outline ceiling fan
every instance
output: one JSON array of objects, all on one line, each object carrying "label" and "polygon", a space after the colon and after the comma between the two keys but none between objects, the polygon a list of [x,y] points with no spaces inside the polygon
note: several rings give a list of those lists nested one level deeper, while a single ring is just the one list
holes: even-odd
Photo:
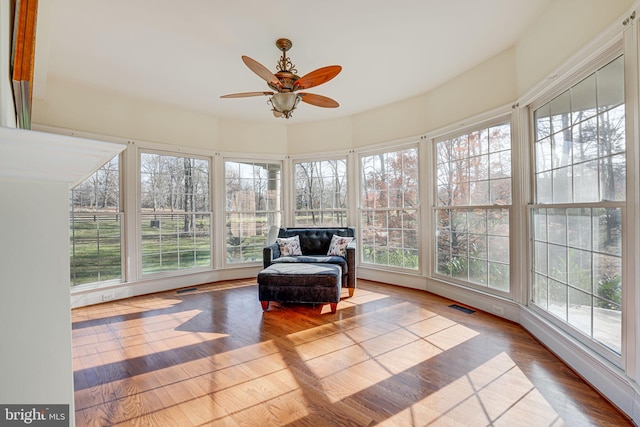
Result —
[{"label": "ceiling fan", "polygon": [[283,52],[276,67],[278,71],[274,74],[261,64],[249,57],[243,55],[242,59],[249,69],[266,81],[268,86],[274,91],[249,92],[230,94],[221,96],[221,98],[236,98],[258,96],[270,96],[268,103],[272,106],[273,116],[289,119],[300,100],[309,104],[326,108],[335,108],[339,106],[338,102],[325,96],[297,91],[306,89],[320,85],[334,78],[343,68],[338,65],[327,66],[315,70],[301,77],[297,75],[296,67],[285,54],[292,46],[292,42],[288,39],[282,38],[276,41],[276,46]]}]

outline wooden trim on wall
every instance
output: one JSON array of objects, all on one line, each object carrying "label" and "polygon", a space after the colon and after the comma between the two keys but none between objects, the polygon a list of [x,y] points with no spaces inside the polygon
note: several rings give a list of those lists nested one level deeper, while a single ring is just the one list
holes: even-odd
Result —
[{"label": "wooden trim on wall", "polygon": [[30,129],[31,125],[31,113],[33,78],[36,37],[36,26],[37,18],[38,0],[15,0],[15,10],[13,26],[12,59],[12,79],[15,105],[18,122],[18,127],[25,129]]}]

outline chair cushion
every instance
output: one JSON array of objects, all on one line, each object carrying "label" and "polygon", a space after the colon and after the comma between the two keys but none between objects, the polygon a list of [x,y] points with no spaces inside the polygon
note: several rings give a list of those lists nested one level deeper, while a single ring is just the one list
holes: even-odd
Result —
[{"label": "chair cushion", "polygon": [[325,263],[337,265],[341,266],[344,274],[348,272],[347,262],[345,258],[340,256],[314,255],[303,255],[301,256],[282,256],[275,259],[273,261],[274,264],[281,263]]}]

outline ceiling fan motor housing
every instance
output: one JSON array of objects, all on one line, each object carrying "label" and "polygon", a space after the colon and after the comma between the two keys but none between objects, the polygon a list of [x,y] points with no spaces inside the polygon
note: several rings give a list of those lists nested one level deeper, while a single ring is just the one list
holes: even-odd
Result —
[{"label": "ceiling fan motor housing", "polygon": [[268,83],[269,87],[279,92],[289,92],[294,90],[294,84],[300,77],[297,75],[287,71],[280,71],[275,74],[281,84],[279,88],[278,86]]}]

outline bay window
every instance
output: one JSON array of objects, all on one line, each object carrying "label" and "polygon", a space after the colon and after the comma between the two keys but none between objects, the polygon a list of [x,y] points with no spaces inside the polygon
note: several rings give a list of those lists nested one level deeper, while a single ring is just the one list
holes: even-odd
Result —
[{"label": "bay window", "polygon": [[598,69],[551,100],[533,109],[535,202],[531,209],[531,217],[533,241],[533,270],[532,303],[577,335],[607,348],[617,354],[621,354],[622,310],[622,252],[623,220],[626,203],[626,157],[624,79],[624,58],[620,56]]}]

